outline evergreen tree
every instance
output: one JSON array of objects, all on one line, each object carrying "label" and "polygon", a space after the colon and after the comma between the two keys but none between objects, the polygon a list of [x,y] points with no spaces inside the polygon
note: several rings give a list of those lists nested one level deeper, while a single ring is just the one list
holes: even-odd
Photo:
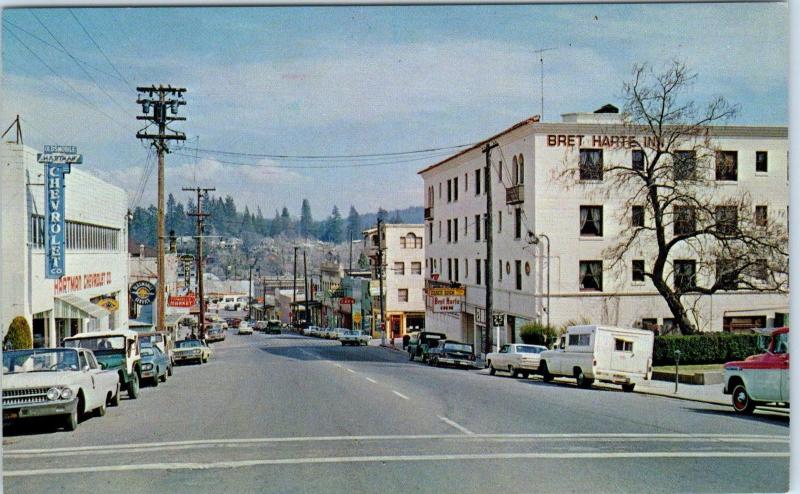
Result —
[{"label": "evergreen tree", "polygon": [[381,207],[380,207],[377,214],[377,219],[380,220],[385,223],[388,215],[388,211],[387,211]]},{"label": "evergreen tree", "polygon": [[394,214],[390,220],[387,222],[394,224],[399,224],[403,223],[403,221],[400,215],[399,210],[395,210]]},{"label": "evergreen tree", "polygon": [[313,236],[313,221],[310,207],[309,203],[307,199],[303,199],[301,209],[301,214],[299,228],[299,234],[305,238]]},{"label": "evergreen tree", "polygon": [[334,205],[331,215],[326,222],[325,233],[323,240],[335,243],[339,243],[342,242],[343,232],[343,222],[338,207]]},{"label": "evergreen tree", "polygon": [[289,236],[294,236],[295,233],[291,218],[287,207],[285,205],[281,212],[280,220],[281,224],[281,232]]},{"label": "evergreen tree", "polygon": [[257,206],[257,211],[255,219],[255,231],[260,235],[266,235],[269,233],[268,230],[266,220],[263,215],[260,206]]},{"label": "evergreen tree", "polygon": [[351,206],[347,220],[347,233],[348,239],[356,239],[360,238],[361,234],[361,218],[357,210],[351,205]]},{"label": "evergreen tree", "polygon": [[275,212],[275,216],[271,223],[269,233],[271,237],[278,237],[283,231],[281,227],[281,219],[280,214],[276,208]]}]

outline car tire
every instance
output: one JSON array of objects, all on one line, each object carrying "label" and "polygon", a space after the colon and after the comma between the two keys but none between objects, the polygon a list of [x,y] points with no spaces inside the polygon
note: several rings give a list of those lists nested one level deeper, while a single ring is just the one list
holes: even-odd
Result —
[{"label": "car tire", "polygon": [[519,377],[519,371],[514,368],[513,366],[509,365],[508,370],[512,377],[517,378]]},{"label": "car tire", "polygon": [[737,414],[748,415],[752,414],[755,408],[756,404],[749,395],[744,384],[740,383],[732,389],[732,402],[734,410]]},{"label": "car tire", "polygon": [[127,389],[128,399],[136,399],[139,397],[140,393],[139,379],[137,374],[134,372],[131,377],[131,379],[128,384]]},{"label": "car tire", "polygon": [[410,351],[409,352],[409,361],[414,361],[415,357],[414,353]]},{"label": "car tire", "polygon": [[433,358],[435,359],[429,359],[429,362],[430,360],[432,366],[437,367],[439,367],[439,362],[438,358]]},{"label": "car tire", "polygon": [[154,387],[158,387],[159,383],[159,370],[160,369],[156,368],[155,376],[152,379],[152,386]]},{"label": "car tire", "polygon": [[636,383],[626,383],[621,385],[623,391],[626,392],[631,392],[634,390],[635,384]]},{"label": "car tire", "polygon": [[78,423],[78,407],[76,407],[71,413],[66,415],[64,425],[65,431],[73,431],[77,429]]},{"label": "car tire", "polygon": [[161,377],[161,379],[160,377],[161,382],[166,382],[168,377],[169,369],[169,367],[167,367],[167,369]]},{"label": "car tire", "polygon": [[528,379],[530,376],[530,372],[526,371],[522,371],[521,374],[522,378],[524,379]]},{"label": "car tire", "polygon": [[109,402],[110,406],[114,407],[119,406],[120,400],[120,391],[121,387],[119,383],[117,383],[116,393],[114,394]]},{"label": "car tire", "polygon": [[549,371],[546,362],[542,362],[540,366],[540,371],[542,378],[543,382],[552,382],[554,378],[554,377]]},{"label": "car tire", "polygon": [[576,368],[574,372],[574,376],[576,380],[577,386],[583,388],[587,388],[591,386],[593,382],[593,379],[587,378],[581,368]]},{"label": "car tire", "polygon": [[101,405],[101,406],[95,409],[94,412],[95,416],[100,417],[101,417],[105,416],[107,408],[105,400]]},{"label": "car tire", "polygon": [[167,368],[167,374],[170,378],[173,374],[173,366],[171,365],[170,364]]},{"label": "car tire", "polygon": [[496,370],[493,366],[491,361],[488,361],[489,373],[490,375],[494,375],[496,374]]}]

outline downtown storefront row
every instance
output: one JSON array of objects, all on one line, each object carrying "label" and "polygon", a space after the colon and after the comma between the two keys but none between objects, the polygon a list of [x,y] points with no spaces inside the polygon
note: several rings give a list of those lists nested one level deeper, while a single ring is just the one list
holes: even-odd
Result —
[{"label": "downtown storefront row", "polygon": [[57,346],[64,337],[80,332],[128,328],[128,312],[127,195],[125,191],[81,170],[81,165],[73,165],[63,179],[64,243],[63,258],[64,275],[57,279],[46,279],[45,233],[46,185],[45,165],[37,162],[37,151],[21,144],[3,143],[0,147],[0,266],[0,324],[4,337],[13,318],[23,316],[32,328],[35,347]]}]

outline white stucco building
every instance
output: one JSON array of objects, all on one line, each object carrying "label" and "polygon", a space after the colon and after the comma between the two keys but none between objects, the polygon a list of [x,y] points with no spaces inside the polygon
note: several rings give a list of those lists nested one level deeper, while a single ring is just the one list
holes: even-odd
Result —
[{"label": "white stucco building", "polygon": [[[420,171],[425,187],[425,268],[428,287],[452,283],[465,287],[467,293],[457,313],[426,313],[426,329],[480,345],[485,325],[486,222],[485,156],[481,147],[492,141],[500,146],[491,150],[494,171],[489,178],[492,182],[494,310],[507,315],[505,330],[500,335],[501,343],[519,340],[519,326],[530,320],[547,321],[547,261],[544,241],[531,245],[532,235],[545,234],[550,240],[550,323],[555,326],[584,317],[594,322],[633,327],[665,327],[673,325],[672,314],[650,281],[637,274],[637,263],[650,263],[654,254],[646,249],[628,252],[616,270],[610,270],[611,259],[603,259],[606,248],[617,243],[621,231],[633,222],[624,190],[601,199],[595,193],[602,181],[582,180],[568,188],[556,175],[565,167],[598,158],[606,163],[626,163],[633,167],[641,156],[631,148],[629,132],[612,106],[611,113],[580,113],[563,115],[560,123],[539,122],[538,116],[519,123],[470,148]],[[731,194],[749,193],[756,211],[785,221],[789,204],[787,127],[721,126],[710,129],[712,145],[734,161],[733,175],[715,179],[711,202]],[[780,325],[788,315],[788,295],[731,289],[708,296],[694,296],[699,330],[718,331],[749,325]],[[694,263],[690,252],[683,252],[684,259]]]},{"label": "white stucco building", "polygon": [[[383,250],[384,280],[384,309],[388,329],[393,337],[401,337],[408,332],[424,329],[425,311],[425,303],[423,290],[425,285],[424,270],[425,251],[424,246],[424,224],[387,224],[383,223],[381,229],[381,246]],[[379,281],[377,269],[378,228],[364,229],[364,253],[369,258],[372,271],[372,279],[370,283],[370,290],[372,297],[372,332],[379,332],[380,316]]]},{"label": "white stucco building", "polygon": [[[44,165],[37,162],[37,151],[24,145],[5,143],[0,145],[0,324],[4,335],[14,317],[24,316],[33,328],[35,346],[58,346],[61,338],[82,331],[128,328],[128,310],[127,195],[125,191],[82,170],[83,165],[73,165],[65,180],[65,208],[66,228],[65,275],[57,280],[45,278],[44,234],[45,194]],[[109,310],[97,304],[102,301],[118,308]]]}]

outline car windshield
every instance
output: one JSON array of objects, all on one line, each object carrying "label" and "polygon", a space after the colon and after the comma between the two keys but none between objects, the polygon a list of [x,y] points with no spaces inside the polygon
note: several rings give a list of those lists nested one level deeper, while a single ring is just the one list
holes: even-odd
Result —
[{"label": "car windshield", "polygon": [[533,353],[537,354],[542,352],[543,351],[547,349],[543,347],[533,346],[526,346],[520,345],[518,346],[517,347],[517,351],[521,353]]},{"label": "car windshield", "polygon": [[459,351],[472,353],[472,345],[459,343],[451,343],[449,342],[444,344],[444,350],[451,351]]},{"label": "car windshield", "polygon": [[180,341],[176,343],[177,348],[189,348],[200,347],[201,345],[199,341],[197,340],[186,340],[184,341]]},{"label": "car windshield", "polygon": [[155,353],[152,347],[142,347],[141,352],[141,356],[144,357],[149,357],[154,355]]},{"label": "car windshield", "polygon": [[37,349],[33,350],[27,350],[9,351],[3,353],[3,371],[8,374],[47,371],[63,371],[78,370],[78,356],[76,350],[58,349]]},{"label": "car windshield", "polygon": [[86,337],[70,339],[65,340],[64,345],[67,348],[83,348],[90,349],[94,351],[113,350],[125,350],[125,336],[111,336],[109,337]]}]

